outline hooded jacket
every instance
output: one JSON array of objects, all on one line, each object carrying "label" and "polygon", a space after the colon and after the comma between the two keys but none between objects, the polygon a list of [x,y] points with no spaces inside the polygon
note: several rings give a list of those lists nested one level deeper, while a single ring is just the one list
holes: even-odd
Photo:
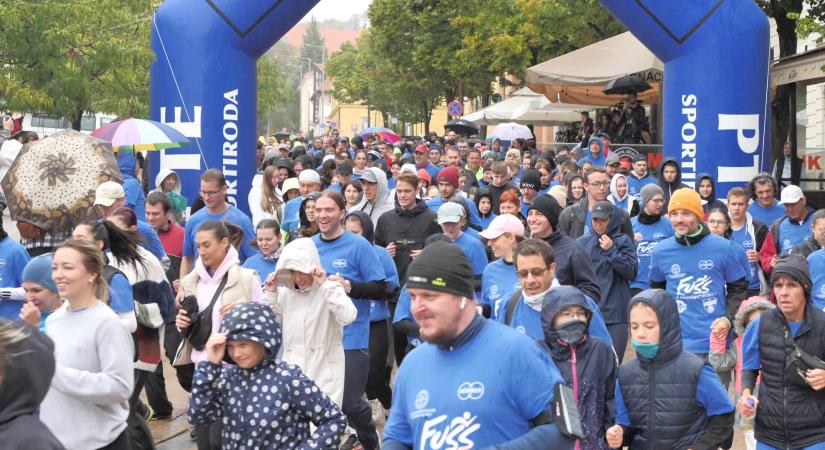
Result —
[{"label": "hooded jacket", "polygon": [[380,217],[386,212],[394,209],[394,200],[389,196],[390,191],[388,185],[387,177],[385,172],[375,167],[372,167],[365,170],[373,173],[378,181],[378,190],[376,194],[374,202],[369,202],[364,194],[361,201],[352,210],[362,211],[368,214],[376,227]]},{"label": "hooded jacket", "polygon": [[[608,195],[607,200],[626,211],[631,218],[639,214],[640,206],[637,197],[630,194],[630,186],[628,177],[623,174],[617,173],[612,178],[610,184],[610,194]],[[624,178],[627,184],[627,190],[624,197],[619,198],[616,194],[617,192],[617,183],[619,178]]]},{"label": "hooded jacket", "polygon": [[311,239],[302,238],[285,245],[277,264],[275,271],[279,286],[278,293],[267,293],[266,298],[271,302],[282,329],[284,344],[283,361],[297,365],[311,379],[338,405],[342,404],[344,385],[344,368],[343,327],[353,322],[357,314],[356,308],[340,284],[336,282],[326,281],[320,285],[314,284],[308,289],[298,289],[291,280],[292,270],[308,274],[321,266],[319,253]]},{"label": "hooded jacket", "polygon": [[705,219],[706,219],[710,211],[719,208],[723,209],[727,212],[727,206],[722,202],[716,198],[716,192],[715,181],[711,175],[707,173],[702,173],[698,175],[695,191],[699,193],[699,185],[703,179],[707,179],[710,181],[712,190],[711,194],[707,197],[701,196],[700,192],[700,197],[702,201],[702,208],[704,212]]},{"label": "hooded jacket", "polygon": [[574,391],[585,437],[580,442],[582,450],[607,449],[607,444],[604,438],[606,429],[614,424],[615,416],[614,398],[617,367],[616,359],[611,346],[601,339],[589,336],[586,328],[584,340],[577,344],[568,344],[561,341],[552,322],[562,309],[572,306],[579,306],[588,313],[588,327],[592,313],[584,296],[580,292],[570,295],[570,290],[556,288],[550,291],[542,308],[541,319],[545,339],[539,343],[551,355],[566,385]]},{"label": "hooded jacket", "polygon": [[398,272],[400,284],[403,286],[406,282],[406,275],[407,269],[412,260],[410,251],[423,249],[426,237],[443,232],[437,222],[437,214],[430,209],[425,200],[419,199],[411,210],[405,210],[397,203],[392,211],[382,215],[375,228],[375,244],[385,248],[391,243],[396,243],[396,252],[393,258]]},{"label": "hooded jacket", "polygon": [[601,311],[607,324],[616,324],[627,323],[627,305],[631,297],[629,283],[635,279],[638,271],[638,262],[635,243],[618,229],[618,223],[610,221],[614,226],[607,229],[606,235],[612,239],[613,245],[609,250],[605,251],[601,248],[599,240],[600,236],[592,229],[586,234],[576,240],[582,247],[590,259],[598,282],[601,294],[598,303]]},{"label": "hooded jacket", "polygon": [[[474,197],[474,201],[479,212],[479,216],[481,223],[482,229],[486,229],[497,215],[493,212],[492,194],[488,188],[479,188],[476,192]],[[483,214],[480,209],[480,202],[482,198],[487,198],[490,202],[491,206],[490,210],[487,214]]]},{"label": "hooded jacket", "polygon": [[[270,449],[337,449],[342,434],[346,427],[346,419],[340,408],[309,378],[296,366],[279,360],[276,356],[281,346],[281,331],[269,306],[249,303],[234,307],[224,321],[222,331],[227,333],[227,341],[250,340],[265,346],[266,352],[263,360],[252,368],[245,369],[232,365],[223,366],[206,361],[199,363],[193,379],[192,390],[187,415],[191,424],[210,424],[222,417],[222,449],[263,448]],[[317,427],[310,432],[310,423]]]},{"label": "hooded jacket", "polygon": [[[162,169],[155,178],[155,188],[154,192],[160,192],[165,194],[169,199],[172,205],[172,210],[174,211],[176,219],[184,213],[188,205],[188,201],[185,197],[181,195],[181,183],[180,176],[175,171],[168,169]],[[162,182],[171,175],[174,175],[175,179],[175,186],[171,191],[165,192],[163,191]],[[177,220],[178,222],[182,222],[182,220]]]},{"label": "hooded jacket", "polygon": [[[587,147],[581,150],[585,153],[583,157],[577,161],[577,166],[582,167],[585,162],[591,162],[594,166],[604,167],[606,162],[606,157],[603,143],[598,136],[594,135],[589,139],[587,143]],[[596,158],[594,158],[592,153],[590,150],[590,146],[593,141],[598,142],[600,150]]]},{"label": "hooded jacket", "polygon": [[26,334],[24,338],[6,347],[7,358],[4,367],[4,374],[0,388],[0,438],[3,448],[15,449],[56,450],[64,448],[54,435],[37,417],[37,412],[48,391],[55,369],[54,346],[50,338],[34,328],[19,322],[0,320],[0,328],[7,328],[13,332],[22,332]]},{"label": "hooded jacket", "polygon": [[[667,211],[667,209],[671,195],[677,190],[683,188],[689,188],[686,184],[682,183],[682,173],[678,161],[672,157],[665,157],[658,168],[658,177],[657,184],[662,188],[664,195],[664,210]],[[663,173],[664,166],[670,164],[676,167],[676,179],[672,182],[668,182],[664,180]]]},{"label": "hooded jacket", "polygon": [[[562,212],[559,221],[559,231],[574,239],[581,237],[584,233],[587,212],[589,209],[589,198],[586,193],[579,202],[565,208]],[[613,205],[613,209],[610,220],[609,229],[618,228],[632,240],[634,235],[629,213],[620,207]]]},{"label": "hooded jacket", "polygon": [[[679,315],[675,301],[666,290],[647,290],[635,296],[628,307],[629,311],[637,303],[644,303],[655,311],[659,324],[659,349],[652,359],[639,356],[621,365],[618,370],[618,383],[617,395],[621,393],[621,401],[626,406],[630,419],[630,427],[625,427],[625,445],[630,445],[630,449],[704,449],[729,448],[733,438],[733,409],[731,403],[729,412],[710,416],[707,410],[697,399],[699,384],[704,382],[701,376],[705,364],[702,359],[683,350]],[[714,383],[720,383],[717,376]],[[714,377],[715,373],[708,367]],[[724,400],[730,402],[726,395]],[[717,387],[722,390],[721,384]]]},{"label": "hooded jacket", "polygon": [[119,151],[117,157],[118,166],[121,172],[123,179],[123,187],[125,194],[126,207],[133,209],[139,221],[145,221],[145,196],[140,182],[135,178],[137,161],[135,157],[134,152],[131,148],[124,146]]}]

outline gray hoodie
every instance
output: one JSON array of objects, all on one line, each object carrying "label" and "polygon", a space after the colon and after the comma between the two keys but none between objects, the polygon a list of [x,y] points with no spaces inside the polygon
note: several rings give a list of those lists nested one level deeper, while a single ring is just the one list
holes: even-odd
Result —
[{"label": "gray hoodie", "polygon": [[391,198],[386,175],[382,170],[373,167],[368,169],[364,172],[372,172],[378,181],[378,190],[374,202],[369,202],[364,195],[364,199],[351,210],[356,211],[362,211],[369,215],[372,220],[374,226],[377,226],[378,220],[381,215],[386,212],[394,209],[395,205],[394,199]]}]

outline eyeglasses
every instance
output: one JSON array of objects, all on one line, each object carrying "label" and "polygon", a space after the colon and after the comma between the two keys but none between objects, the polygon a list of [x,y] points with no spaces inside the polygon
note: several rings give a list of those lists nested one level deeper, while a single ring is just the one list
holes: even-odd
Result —
[{"label": "eyeglasses", "polygon": [[591,182],[587,184],[598,188],[606,188],[609,186],[610,182],[608,181],[604,181],[600,182]]},{"label": "eyeglasses", "polygon": [[563,311],[559,313],[557,317],[558,317],[567,321],[578,319],[587,319],[587,314],[584,310]]},{"label": "eyeglasses", "polygon": [[534,268],[527,270],[519,270],[517,273],[519,278],[527,278],[531,274],[535,279],[541,276],[549,269],[545,268]]},{"label": "eyeglasses", "polygon": [[727,225],[728,223],[727,221],[723,220],[708,220],[708,224],[711,225],[716,226]]},{"label": "eyeglasses", "polygon": [[200,191],[201,195],[205,197],[209,197],[214,196],[219,194],[224,190],[222,189],[214,191],[206,191],[202,190]]}]

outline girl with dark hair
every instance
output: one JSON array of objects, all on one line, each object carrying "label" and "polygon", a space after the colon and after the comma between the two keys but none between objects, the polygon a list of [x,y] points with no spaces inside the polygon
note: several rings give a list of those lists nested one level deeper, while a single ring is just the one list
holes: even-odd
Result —
[{"label": "girl with dark hair", "polygon": [[360,203],[363,197],[363,187],[360,181],[354,180],[350,182],[343,185],[341,192],[344,196],[346,200],[346,210],[348,211],[352,209]]},{"label": "girl with dark hair", "polygon": [[298,238],[305,237],[311,237],[318,233],[318,227],[315,220],[315,204],[320,195],[318,192],[312,192],[302,202],[299,210],[300,228],[295,231],[286,242],[290,242]]},{"label": "girl with dark hair", "polygon": [[571,172],[565,183],[567,187],[567,206],[569,206],[579,202],[585,196],[584,185],[584,181],[582,176]]},{"label": "girl with dark hair", "polygon": [[359,179],[363,174],[369,166],[369,157],[366,151],[362,150],[359,150],[355,152],[354,158],[353,177],[354,181],[355,180]]}]

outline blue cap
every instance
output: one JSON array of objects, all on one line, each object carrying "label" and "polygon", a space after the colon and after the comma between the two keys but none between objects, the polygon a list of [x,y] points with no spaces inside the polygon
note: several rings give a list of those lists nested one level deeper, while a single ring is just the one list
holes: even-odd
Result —
[{"label": "blue cap", "polygon": [[52,278],[52,253],[47,253],[38,256],[30,260],[23,270],[22,281],[28,281],[36,283],[54,292],[58,291],[57,287]]}]

